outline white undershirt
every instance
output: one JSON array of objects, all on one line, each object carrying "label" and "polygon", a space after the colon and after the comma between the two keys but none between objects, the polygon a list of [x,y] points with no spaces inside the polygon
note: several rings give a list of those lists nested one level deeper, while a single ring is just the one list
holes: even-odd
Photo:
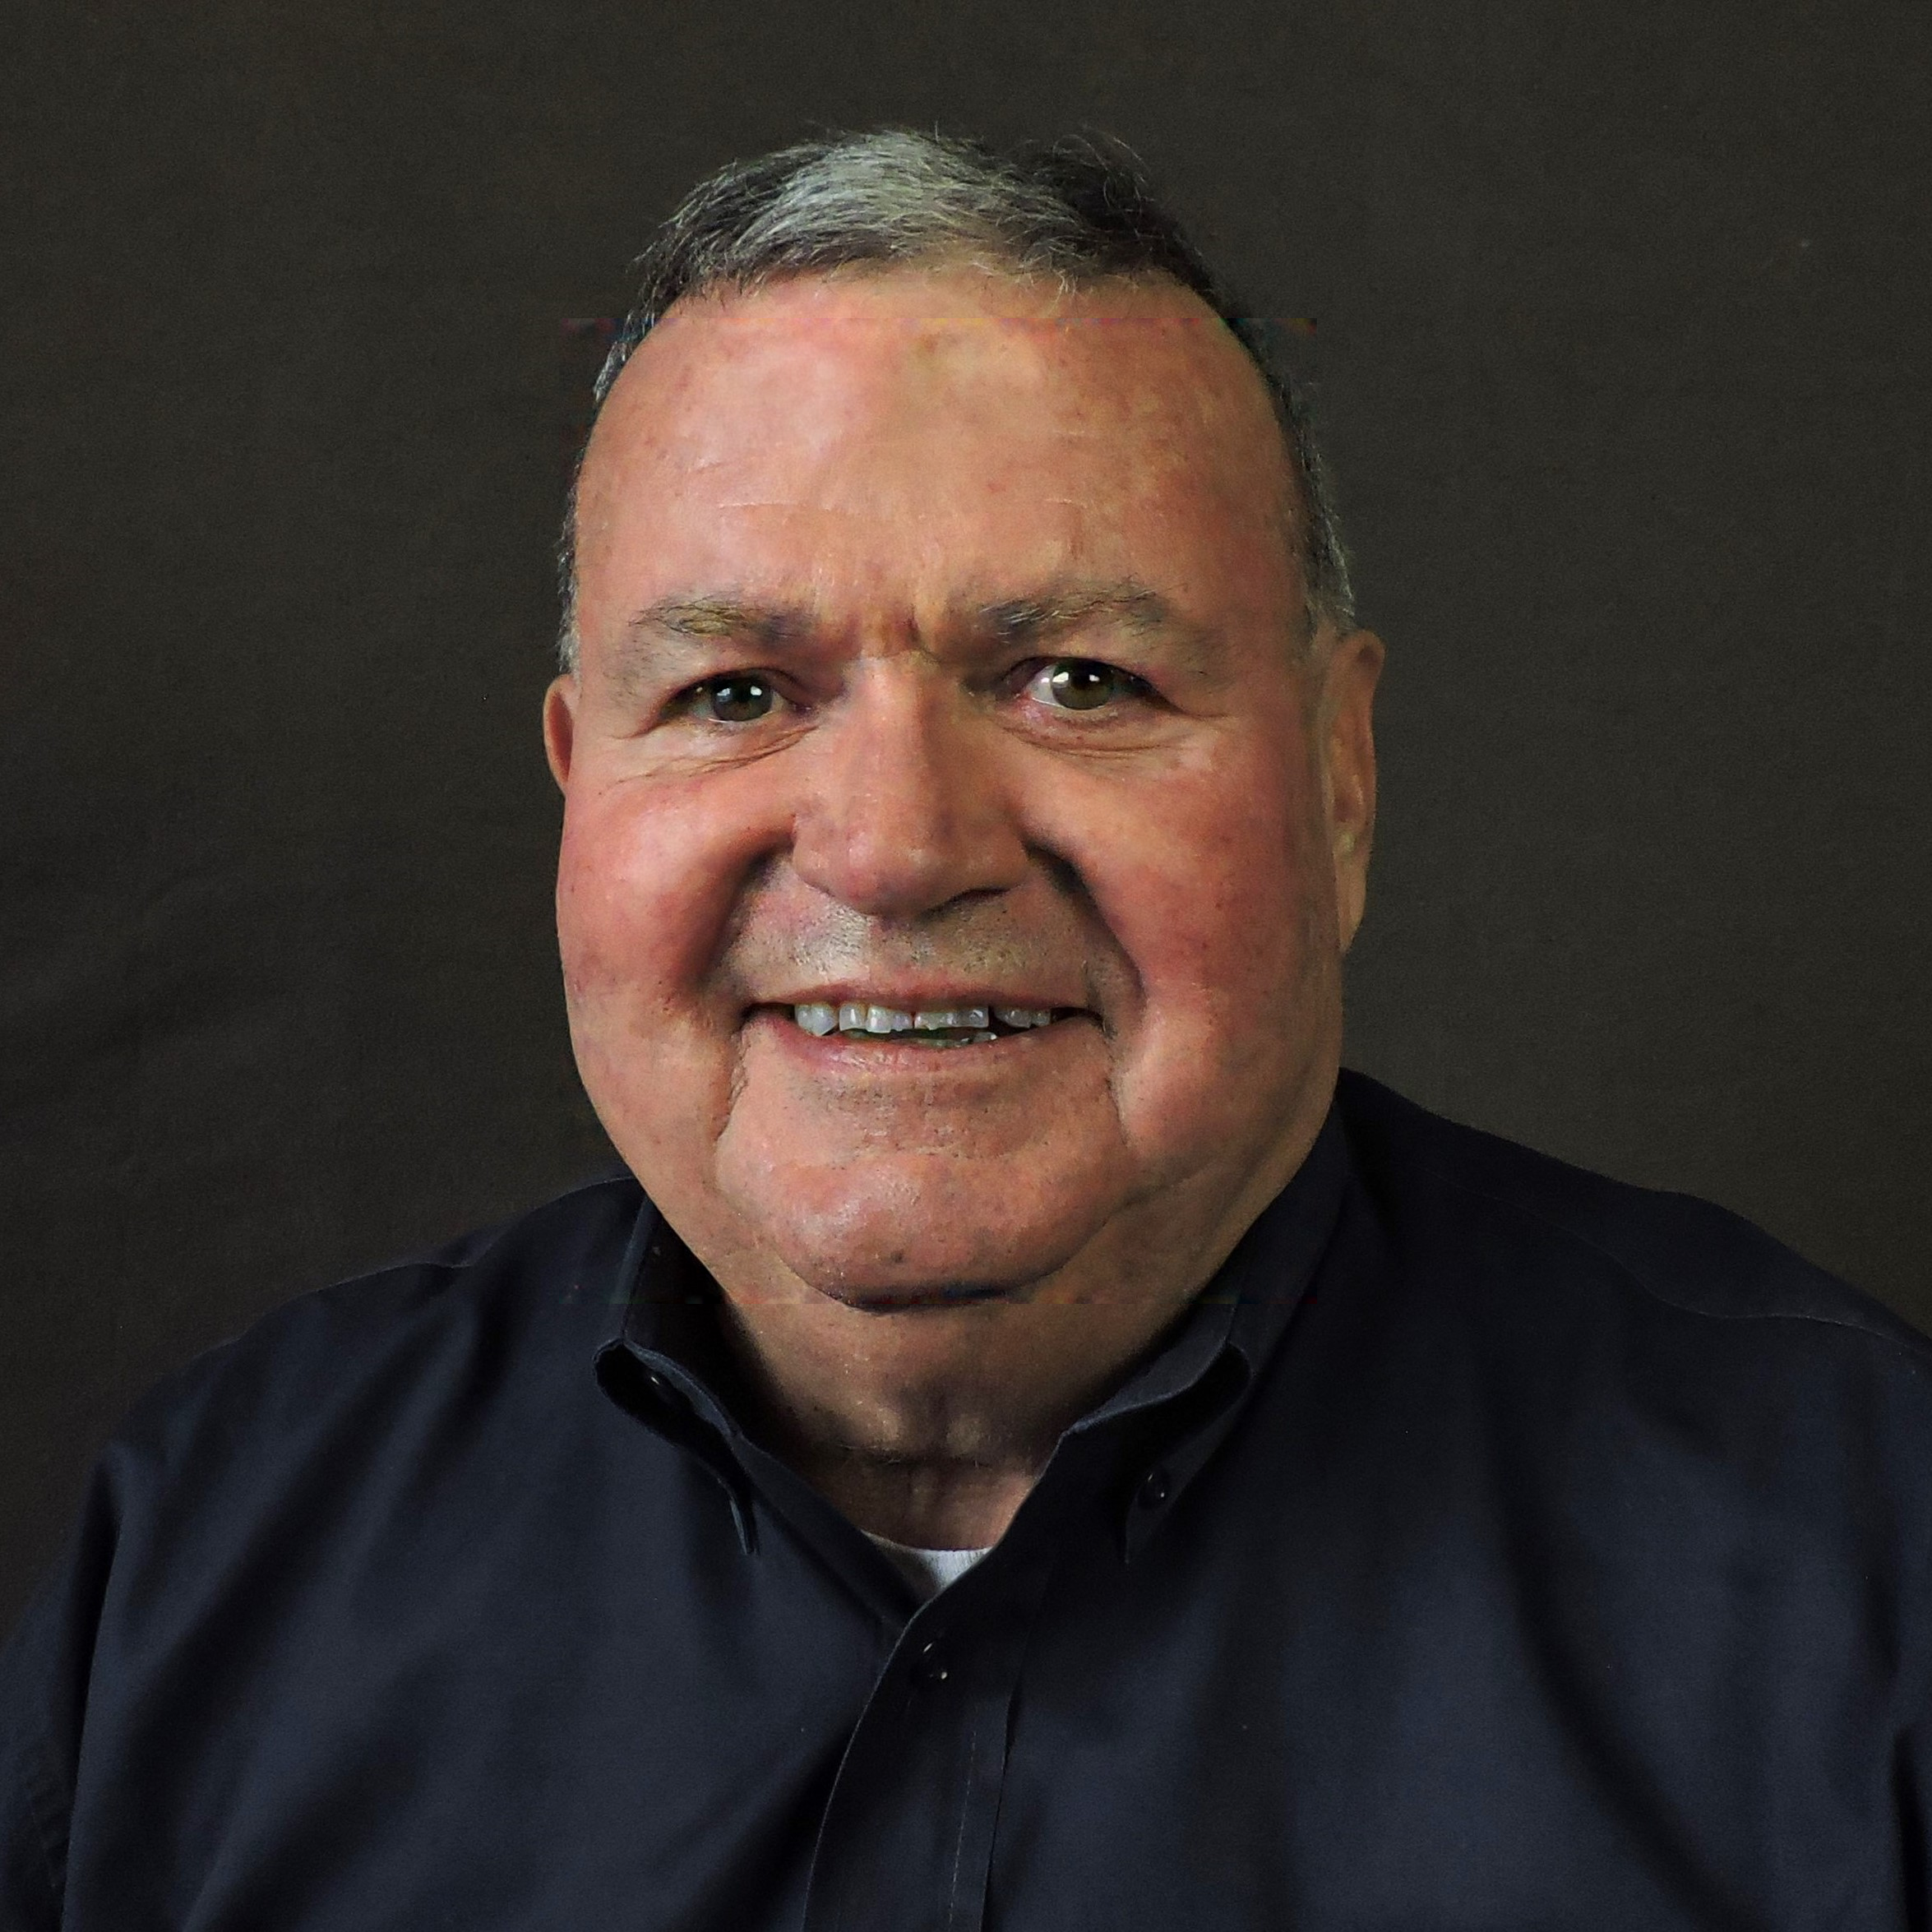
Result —
[{"label": "white undershirt", "polygon": [[890,1559],[926,1600],[958,1578],[987,1553],[987,1549],[932,1550],[905,1546],[867,1532],[870,1540]]}]

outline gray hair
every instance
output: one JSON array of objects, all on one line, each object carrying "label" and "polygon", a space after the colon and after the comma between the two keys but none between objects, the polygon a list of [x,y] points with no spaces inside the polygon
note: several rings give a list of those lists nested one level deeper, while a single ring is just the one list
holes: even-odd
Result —
[{"label": "gray hair", "polygon": [[[1270,351],[1265,325],[1242,312],[1169,213],[1156,202],[1137,160],[1121,143],[1085,136],[1029,145],[1003,157],[978,142],[895,127],[811,141],[726,167],[692,190],[636,263],[640,289],[594,385],[594,404],[599,409],[631,354],[677,300],[724,287],[744,293],[774,280],[858,266],[962,261],[1019,278],[1052,276],[1070,289],[1111,279],[1168,278],[1195,293],[1220,317],[1248,354],[1266,384],[1283,431],[1299,501],[1296,538],[1310,640],[1323,625],[1344,633],[1354,626],[1353,599],[1328,473],[1314,445],[1304,402]],[[563,611],[558,659],[566,673],[576,668],[575,506],[583,457],[580,451],[557,555]]]}]

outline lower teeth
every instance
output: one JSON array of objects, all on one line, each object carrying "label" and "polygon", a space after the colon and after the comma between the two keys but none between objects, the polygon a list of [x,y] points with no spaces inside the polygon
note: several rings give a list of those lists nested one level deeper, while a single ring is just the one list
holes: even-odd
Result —
[{"label": "lower teeth", "polygon": [[[992,1042],[1004,1036],[989,1028],[960,1032],[903,1031],[886,1037],[895,1042],[932,1047],[951,1047]],[[840,1037],[846,1039],[872,1041],[881,1038],[864,1029],[841,1029]]]}]

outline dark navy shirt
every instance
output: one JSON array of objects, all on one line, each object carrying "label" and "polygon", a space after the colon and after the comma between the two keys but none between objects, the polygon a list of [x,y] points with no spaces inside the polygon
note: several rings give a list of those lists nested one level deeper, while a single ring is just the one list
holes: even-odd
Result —
[{"label": "dark navy shirt", "polygon": [[0,1925],[84,1932],[1467,1932],[1567,1926],[1854,1932],[1926,1927],[1932,1768],[1932,1343],[1724,1211],[1607,1181],[1447,1122],[1347,1073],[1315,1151],[1195,1305],[1112,1397],[1070,1429],[1004,1538],[927,1603],[856,1528],[746,1435],[707,1278],[628,1177],[595,1185],[423,1259],[300,1297],[154,1390],[101,1458],[70,1547],[0,1660]]}]

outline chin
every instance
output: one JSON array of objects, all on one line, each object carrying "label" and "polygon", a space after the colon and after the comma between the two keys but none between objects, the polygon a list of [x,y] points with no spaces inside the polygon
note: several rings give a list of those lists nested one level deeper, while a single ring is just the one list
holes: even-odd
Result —
[{"label": "chin", "polygon": [[[1017,1300],[1079,1254],[1119,1204],[1086,1190],[1081,1212],[1068,1213],[1065,1204],[1083,1198],[1072,1189],[1025,1190],[1028,1198],[998,1197],[1001,1179],[963,1176],[959,1164],[929,1158],[790,1171],[764,1169],[755,1189],[734,1189],[723,1175],[723,1190],[769,1250],[806,1286],[850,1307],[874,1311],[969,1306],[1001,1299]],[[1011,1164],[1003,1162],[1005,1189],[1011,1190]]]}]

